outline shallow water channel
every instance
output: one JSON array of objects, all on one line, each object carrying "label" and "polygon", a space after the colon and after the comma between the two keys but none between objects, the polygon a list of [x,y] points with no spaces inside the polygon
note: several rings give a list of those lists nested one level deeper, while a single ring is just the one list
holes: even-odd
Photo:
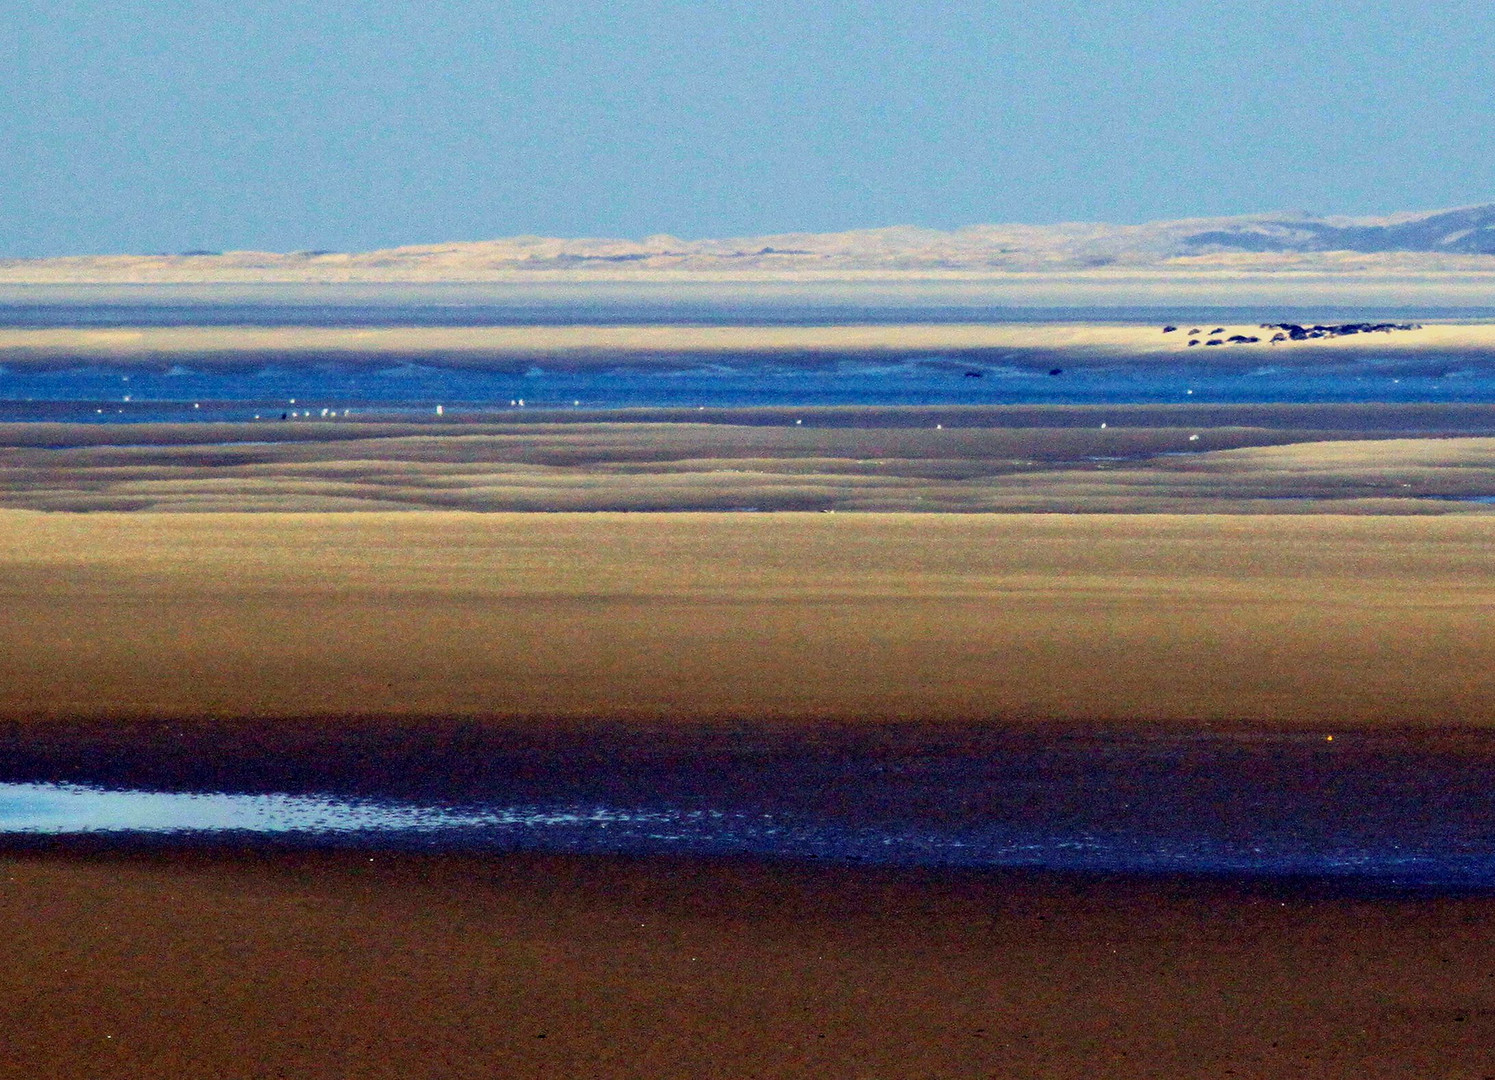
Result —
[{"label": "shallow water channel", "polygon": [[1258,736],[970,731],[919,736],[908,731],[825,736],[744,731],[658,736],[617,731],[529,736],[429,732],[356,747],[340,762],[305,746],[236,757],[198,745],[202,757],[134,754],[89,755],[81,746],[12,747],[0,785],[0,842],[26,845],[86,836],[91,842],[160,845],[241,844],[330,848],[718,855],[899,865],[1271,877],[1306,876],[1429,889],[1495,889],[1495,738],[1479,735],[1262,734]]}]

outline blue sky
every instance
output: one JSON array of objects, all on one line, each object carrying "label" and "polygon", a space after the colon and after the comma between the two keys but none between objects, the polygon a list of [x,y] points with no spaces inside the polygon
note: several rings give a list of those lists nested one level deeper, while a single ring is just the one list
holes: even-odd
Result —
[{"label": "blue sky", "polygon": [[980,222],[1129,221],[1280,209],[1373,213],[1495,200],[1495,80],[1489,65],[1495,9],[1488,1],[1301,0],[1278,2],[819,0],[815,3],[616,0],[563,3],[456,0],[233,0],[0,0],[0,255],[236,248],[344,250],[522,234],[697,237],[912,224],[944,228]]}]

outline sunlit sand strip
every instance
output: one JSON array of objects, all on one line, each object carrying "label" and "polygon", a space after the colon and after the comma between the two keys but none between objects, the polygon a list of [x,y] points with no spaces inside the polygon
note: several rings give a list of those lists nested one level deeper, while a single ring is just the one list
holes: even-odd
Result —
[{"label": "sunlit sand strip", "polygon": [[1488,518],[955,515],[554,514],[53,515],[0,512],[0,713],[29,724],[67,716],[401,716],[831,720],[976,718],[1230,724],[1495,724],[1495,641],[1486,630],[1495,595]]},{"label": "sunlit sand strip", "polygon": [[[485,359],[520,358],[603,361],[736,354],[893,354],[1037,351],[1102,356],[1189,356],[1192,361],[1225,363],[1250,357],[1255,362],[1302,353],[1495,350],[1495,324],[1452,323],[1300,341],[1271,342],[1272,333],[1251,325],[1197,327],[1200,333],[1190,338],[1188,325],[1166,335],[1158,325],[1054,324],[699,327],[667,325],[335,328],[331,327],[154,327],[111,329],[0,329],[0,364],[76,361],[159,364],[189,359],[204,363],[231,362],[237,357],[263,360],[416,358],[481,365]],[[1258,339],[1231,343],[1230,337]]]}]

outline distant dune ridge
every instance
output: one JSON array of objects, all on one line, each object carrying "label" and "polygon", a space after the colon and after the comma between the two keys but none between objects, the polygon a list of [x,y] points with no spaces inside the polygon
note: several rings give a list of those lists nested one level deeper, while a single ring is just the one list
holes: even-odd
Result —
[{"label": "distant dune ridge", "polygon": [[1300,212],[1176,220],[1138,224],[974,225],[950,231],[901,226],[834,233],[793,233],[723,239],[685,240],[662,234],[640,240],[523,236],[482,241],[401,247],[362,253],[308,251],[288,253],[245,252],[83,256],[0,260],[0,284],[148,282],[411,282],[668,278],[681,275],[709,280],[832,276],[985,275],[1116,270],[1188,271],[1311,271],[1325,274],[1495,272],[1495,208],[1495,204],[1376,217],[1325,217]]}]

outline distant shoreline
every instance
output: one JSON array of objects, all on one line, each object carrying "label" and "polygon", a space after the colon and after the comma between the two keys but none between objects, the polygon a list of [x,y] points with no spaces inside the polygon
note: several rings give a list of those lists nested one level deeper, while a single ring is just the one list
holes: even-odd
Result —
[{"label": "distant shoreline", "polygon": [[620,364],[666,367],[730,357],[823,362],[845,357],[946,357],[1018,362],[1058,357],[1099,362],[1166,360],[1220,366],[1272,364],[1440,354],[1495,358],[1495,323],[1465,322],[1394,324],[1394,328],[1297,338],[1268,323],[1207,326],[1109,323],[908,323],[903,324],[765,325],[746,326],[659,324],[478,326],[181,326],[0,328],[0,365],[46,368],[88,362],[152,367],[184,363],[215,367],[259,363],[407,361],[454,367],[502,370],[509,365],[543,361],[573,367]]}]

